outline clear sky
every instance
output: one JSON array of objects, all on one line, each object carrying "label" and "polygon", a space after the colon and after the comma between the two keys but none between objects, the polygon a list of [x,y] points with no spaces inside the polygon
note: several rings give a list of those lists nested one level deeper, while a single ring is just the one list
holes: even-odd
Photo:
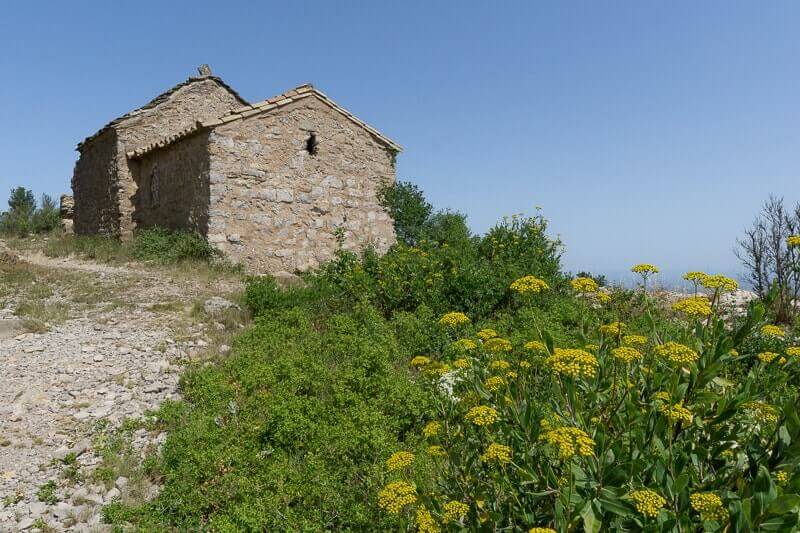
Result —
[{"label": "clear sky", "polygon": [[112,118],[131,110],[193,73],[204,62],[249,100],[260,100],[308,81],[405,147],[398,160],[398,177],[421,185],[434,205],[465,211],[474,230],[484,231],[505,213],[530,212],[539,205],[567,246],[566,268],[611,272],[645,260],[676,271],[693,268],[737,272],[732,244],[771,192],[795,203],[800,195],[800,2],[713,1],[547,2],[201,2],[76,2],[8,2],[0,18],[0,202],[5,206],[8,189],[17,184],[55,195],[68,190],[78,142]]}]

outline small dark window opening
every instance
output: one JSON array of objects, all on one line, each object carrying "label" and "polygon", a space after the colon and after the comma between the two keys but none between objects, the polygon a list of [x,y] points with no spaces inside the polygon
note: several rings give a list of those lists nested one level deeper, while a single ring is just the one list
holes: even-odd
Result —
[{"label": "small dark window opening", "polygon": [[318,151],[318,142],[315,134],[312,132],[306,142],[306,151],[311,155],[317,155]]}]

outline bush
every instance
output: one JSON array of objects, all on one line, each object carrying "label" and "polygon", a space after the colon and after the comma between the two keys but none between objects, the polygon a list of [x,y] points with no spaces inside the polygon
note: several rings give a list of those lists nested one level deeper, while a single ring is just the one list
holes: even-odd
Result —
[{"label": "bush", "polygon": [[399,241],[408,246],[414,246],[421,237],[425,225],[432,212],[432,206],[426,201],[422,192],[417,186],[408,182],[398,182],[390,186],[383,187],[378,193],[379,201],[393,219],[395,232]]},{"label": "bush", "polygon": [[134,236],[130,250],[131,256],[137,260],[154,262],[164,264],[178,263],[184,261],[210,261],[221,257],[221,253],[211,245],[201,236],[193,233],[183,232],[175,232],[159,228],[139,230]]},{"label": "bush", "polygon": [[[719,315],[717,294],[713,294],[711,315],[679,318],[677,328],[663,328],[655,320],[641,339],[628,337],[629,329],[618,323],[591,328],[588,338],[557,345],[543,323],[520,336],[506,329],[513,342],[482,333],[476,336],[469,325],[440,327],[440,337],[461,347],[452,393],[443,391],[438,378],[447,350],[417,364],[419,384],[439,398],[437,415],[420,435],[430,441],[419,477],[414,466],[386,473],[385,486],[377,502],[400,527],[434,521],[455,530],[527,530],[533,527],[593,531],[795,530],[800,524],[798,512],[800,419],[797,410],[797,381],[800,376],[800,347],[779,328],[764,325],[762,304],[754,302],[737,328],[728,328]],[[389,506],[401,484],[411,482],[416,489],[400,508]],[[530,301],[516,312],[535,320],[541,313],[529,307]],[[430,460],[436,463],[438,474],[431,482]],[[753,350],[774,349],[774,356]],[[740,373],[742,361],[751,367]]]}]

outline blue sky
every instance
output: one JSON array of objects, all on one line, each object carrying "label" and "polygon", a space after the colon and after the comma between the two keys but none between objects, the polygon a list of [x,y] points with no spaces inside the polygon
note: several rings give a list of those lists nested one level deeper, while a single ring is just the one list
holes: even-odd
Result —
[{"label": "blue sky", "polygon": [[800,197],[800,3],[794,2],[361,2],[194,2],[17,2],[5,4],[0,24],[0,198],[4,207],[8,189],[17,184],[55,195],[68,190],[78,142],[111,119],[139,105],[195,72],[196,65],[207,63],[247,99],[260,100],[308,81],[405,147],[398,161],[398,177],[420,184],[433,204],[466,212],[474,231],[484,231],[504,214],[531,212],[538,204],[566,245],[566,268],[611,272],[645,260],[669,270],[702,269],[737,272],[732,244],[771,192],[794,204]]}]

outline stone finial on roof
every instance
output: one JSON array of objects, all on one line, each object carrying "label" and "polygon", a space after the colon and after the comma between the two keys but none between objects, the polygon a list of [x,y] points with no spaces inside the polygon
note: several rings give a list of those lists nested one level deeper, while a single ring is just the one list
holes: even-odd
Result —
[{"label": "stone finial on roof", "polygon": [[211,76],[212,72],[210,66],[207,64],[202,64],[197,69],[200,76],[203,77]]}]

